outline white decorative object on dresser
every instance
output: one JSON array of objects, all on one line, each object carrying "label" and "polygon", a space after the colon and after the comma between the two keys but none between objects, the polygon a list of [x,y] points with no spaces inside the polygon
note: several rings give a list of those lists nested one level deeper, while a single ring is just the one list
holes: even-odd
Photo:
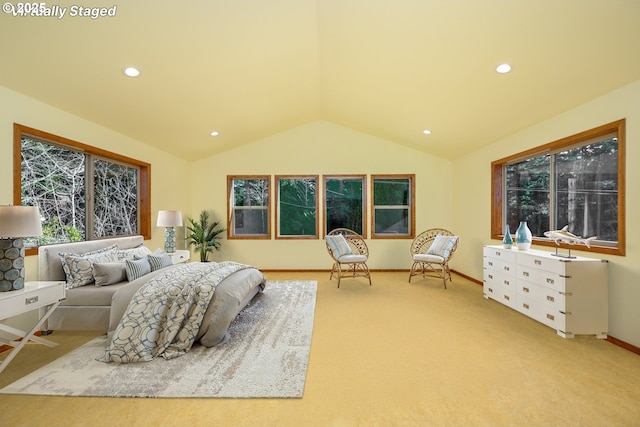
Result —
[{"label": "white decorative object on dresser", "polygon": [[483,246],[483,267],[484,297],[493,299],[514,309],[556,330],[559,336],[572,339],[576,335],[594,335],[598,338],[605,339],[608,333],[608,264],[606,260],[582,257],[568,258],[555,256],[550,252],[537,250],[519,251],[515,249],[506,249],[501,246]]}]

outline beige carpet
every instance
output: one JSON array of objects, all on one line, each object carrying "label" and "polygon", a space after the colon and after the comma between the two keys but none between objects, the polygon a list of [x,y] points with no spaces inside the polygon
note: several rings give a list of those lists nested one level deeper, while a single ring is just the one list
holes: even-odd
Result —
[{"label": "beige carpet", "polygon": [[268,283],[263,293],[257,295],[229,327],[230,341],[211,349],[196,344],[187,354],[171,360],[157,358],[149,362],[122,364],[98,362],[94,359],[104,353],[107,343],[107,336],[101,336],[42,368],[2,389],[0,393],[75,396],[132,397],[221,397],[244,398],[279,397],[302,397],[304,387],[312,333],[317,283],[313,281],[276,281]]},{"label": "beige carpet", "polygon": [[[268,280],[318,280],[318,286],[310,357],[303,398],[296,399],[158,399],[0,395],[0,425],[15,427],[111,427],[115,426],[192,427],[230,426],[239,427],[369,427],[477,426],[500,427],[536,426],[553,427],[640,427],[640,356],[605,341],[587,337],[565,340],[547,327],[482,296],[482,287],[456,275],[446,291],[438,279],[414,279],[408,284],[408,272],[372,272],[372,287],[363,279],[342,280],[339,290],[327,272],[294,272],[266,272]],[[48,337],[61,345],[53,349],[39,345],[28,345],[0,375],[0,388],[93,337],[83,333],[57,332]]]}]

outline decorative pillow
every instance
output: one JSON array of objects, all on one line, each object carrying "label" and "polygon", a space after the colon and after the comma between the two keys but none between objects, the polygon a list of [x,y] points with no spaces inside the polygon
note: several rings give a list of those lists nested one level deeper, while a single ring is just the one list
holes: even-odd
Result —
[{"label": "decorative pillow", "polygon": [[460,236],[446,236],[438,234],[434,240],[432,244],[425,254],[438,255],[444,258],[445,260],[449,258],[451,251],[457,242]]},{"label": "decorative pillow", "polygon": [[141,246],[134,248],[130,249],[118,250],[117,255],[118,260],[135,259],[139,259],[147,256],[152,253],[150,249],[145,246]]},{"label": "decorative pillow", "polygon": [[147,257],[136,260],[125,259],[126,265],[126,276],[128,281],[130,282],[134,280],[147,274],[151,273],[151,266]]},{"label": "decorative pillow", "polygon": [[66,276],[67,289],[83,286],[94,282],[93,269],[93,263],[98,262],[112,262],[116,261],[117,246],[113,245],[106,248],[81,254],[59,253],[61,258],[62,266]]},{"label": "decorative pillow", "polygon": [[148,260],[152,271],[153,271],[169,266],[173,265],[172,260],[166,252],[156,252],[158,253],[148,254]]},{"label": "decorative pillow", "polygon": [[345,238],[341,233],[336,235],[326,236],[326,240],[335,258],[337,259],[344,255],[349,255],[353,253]]},{"label": "decorative pillow", "polygon": [[114,261],[116,262],[93,263],[93,272],[96,286],[104,286],[122,282],[127,280],[126,269],[126,265],[125,261]]}]

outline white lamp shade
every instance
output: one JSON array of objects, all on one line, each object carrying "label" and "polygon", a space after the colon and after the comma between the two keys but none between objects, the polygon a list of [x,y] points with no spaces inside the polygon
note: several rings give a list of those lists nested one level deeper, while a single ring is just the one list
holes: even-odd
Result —
[{"label": "white lamp shade", "polygon": [[42,235],[41,219],[38,207],[26,206],[0,206],[0,238],[13,238],[32,237]]},{"label": "white lamp shade", "polygon": [[157,226],[172,227],[181,226],[183,225],[182,220],[181,212],[173,210],[166,210],[162,211],[158,211]]}]

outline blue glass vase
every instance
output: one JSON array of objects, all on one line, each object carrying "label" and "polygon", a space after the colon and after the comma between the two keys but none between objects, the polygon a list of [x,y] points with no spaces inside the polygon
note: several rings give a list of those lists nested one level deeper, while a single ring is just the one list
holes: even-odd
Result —
[{"label": "blue glass vase", "polygon": [[526,251],[530,248],[532,241],[532,234],[530,230],[527,225],[526,221],[520,221],[519,226],[515,233],[516,243],[518,249],[522,251]]},{"label": "blue glass vase", "polygon": [[503,247],[506,249],[511,249],[513,244],[513,241],[510,233],[510,229],[508,223],[505,227],[504,236],[502,243],[503,243]]}]

